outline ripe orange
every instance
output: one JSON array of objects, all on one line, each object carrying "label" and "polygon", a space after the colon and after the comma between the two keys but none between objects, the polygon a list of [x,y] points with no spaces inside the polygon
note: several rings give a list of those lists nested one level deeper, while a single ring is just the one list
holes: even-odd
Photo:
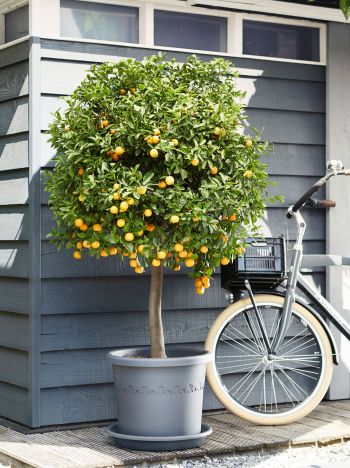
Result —
[{"label": "ripe orange", "polygon": [[100,242],[98,241],[94,241],[91,243],[91,247],[94,249],[98,249],[100,246]]},{"label": "ripe orange", "polygon": [[208,247],[204,245],[200,247],[200,252],[204,254],[208,252]]},{"label": "ripe orange", "polygon": [[162,262],[158,259],[153,259],[151,263],[153,267],[154,266],[155,267],[159,267],[161,263]]},{"label": "ripe orange", "polygon": [[113,200],[118,200],[122,197],[121,196],[119,192],[115,193],[113,195]]},{"label": "ripe orange", "polygon": [[148,144],[153,144],[153,137],[148,137],[146,140]]},{"label": "ripe orange", "polygon": [[142,195],[146,194],[147,190],[147,188],[143,186],[141,186],[137,188],[137,193],[141,195]]},{"label": "ripe orange", "polygon": [[156,135],[152,137],[152,144],[158,144],[160,140],[159,136]]},{"label": "ripe orange", "polygon": [[229,221],[235,221],[237,218],[236,214],[231,214],[233,215],[229,216]]},{"label": "ripe orange", "polygon": [[175,180],[174,179],[172,176],[167,176],[165,179],[166,184],[170,186],[170,185],[174,185]]},{"label": "ripe orange", "polygon": [[119,211],[117,206],[113,205],[112,207],[111,205],[110,212],[113,214],[117,214],[118,212]]},{"label": "ripe orange", "polygon": [[141,274],[144,273],[144,268],[141,266],[137,266],[135,269],[135,273]]},{"label": "ripe orange", "polygon": [[109,125],[109,121],[107,120],[102,120],[101,123],[102,128],[103,127],[107,127]]},{"label": "ripe orange", "polygon": [[239,246],[240,247],[237,247],[236,251],[238,255],[242,256],[244,254],[245,250],[243,247]]},{"label": "ripe orange", "polygon": [[120,146],[118,146],[117,148],[116,146],[115,153],[116,154],[119,156],[123,155],[125,152],[124,148]]},{"label": "ripe orange", "polygon": [[136,268],[138,265],[139,267],[138,261],[134,259],[131,259],[129,263],[131,267]]},{"label": "ripe orange", "polygon": [[158,251],[157,254],[158,259],[165,259],[166,257],[166,252],[164,251]]},{"label": "ripe orange", "polygon": [[88,225],[85,223],[83,223],[80,227],[79,229],[84,232],[88,230]]},{"label": "ripe orange", "polygon": [[203,284],[200,278],[195,278],[194,283],[196,288],[200,288],[204,285]]},{"label": "ripe orange", "polygon": [[80,260],[82,256],[80,252],[79,251],[75,251],[73,254],[73,256],[76,260]]},{"label": "ripe orange", "polygon": [[215,166],[214,165],[211,169],[211,174],[213,175],[217,174],[218,170],[219,169]]},{"label": "ripe orange", "polygon": [[253,172],[250,170],[246,170],[243,175],[245,176],[243,177],[250,178],[253,176]]},{"label": "ripe orange", "polygon": [[140,245],[137,247],[137,251],[140,253],[142,253],[144,249],[144,245],[140,244],[142,245]]},{"label": "ripe orange", "polygon": [[154,135],[158,136],[159,134],[160,136],[160,132],[161,133],[159,128],[155,128],[153,131]]},{"label": "ripe orange", "polygon": [[179,144],[178,140],[174,138],[174,139],[171,140],[171,142],[174,146],[178,146]]},{"label": "ripe orange", "polygon": [[112,255],[116,255],[118,251],[116,247],[110,247],[109,250],[109,254]]},{"label": "ripe orange", "polygon": [[136,235],[139,237],[143,235],[144,231],[143,230],[139,230],[141,231],[136,232]]},{"label": "ripe orange", "polygon": [[107,251],[103,249],[101,249],[100,252],[99,251],[101,257],[108,257],[108,255],[109,255]]},{"label": "ripe orange", "polygon": [[183,251],[179,252],[178,256],[181,258],[186,258],[187,256],[187,251],[185,250],[181,250]]},{"label": "ripe orange", "polygon": [[152,158],[157,158],[158,156],[158,150],[154,148],[150,150],[150,153],[149,153]]},{"label": "ripe orange", "polygon": [[117,223],[117,226],[121,228],[125,226],[125,220],[123,219],[118,219],[116,225]]},{"label": "ripe orange", "polygon": [[184,248],[182,244],[178,243],[176,245],[175,243],[174,249],[176,252],[180,252],[183,251]]},{"label": "ripe orange", "polygon": [[123,96],[124,95],[126,94],[126,90],[122,88],[122,89],[119,90],[119,94]]},{"label": "ripe orange", "polygon": [[78,197],[78,199],[81,203],[82,202],[85,200],[85,196],[82,194],[81,193]]},{"label": "ripe orange", "polygon": [[120,208],[119,206],[120,212],[124,212],[128,210],[129,206],[129,205],[126,201],[122,201],[120,204]]},{"label": "ripe orange", "polygon": [[205,291],[204,287],[203,286],[199,288],[196,288],[196,293],[199,295],[203,295]]},{"label": "ripe orange", "polygon": [[192,166],[198,166],[199,164],[199,160],[197,159],[192,159],[191,162]]},{"label": "ripe orange", "polygon": [[80,228],[84,223],[83,219],[79,218],[77,219],[75,219],[74,223],[76,227]]},{"label": "ripe orange", "polygon": [[112,156],[112,160],[115,162],[117,162],[120,158],[121,157],[117,154],[115,152]]},{"label": "ripe orange", "polygon": [[185,261],[185,263],[186,267],[190,267],[189,268],[194,266],[195,262],[193,259],[189,258],[188,257]]},{"label": "ripe orange", "polygon": [[76,247],[78,250],[82,249],[83,247],[83,243],[81,242],[77,242]]},{"label": "ripe orange", "polygon": [[77,172],[79,176],[82,176],[83,175],[85,171],[84,168],[80,167]]},{"label": "ripe orange", "polygon": [[129,232],[130,233],[126,233],[124,237],[127,242],[130,242],[134,240],[134,234]]},{"label": "ripe orange", "polygon": [[210,287],[210,281],[208,277],[207,276],[203,276],[201,280],[203,284],[204,288],[206,288],[206,289]]},{"label": "ripe orange", "polygon": [[83,242],[83,247],[87,248],[88,249],[91,247],[91,243],[89,241],[85,240]]},{"label": "ripe orange", "polygon": [[113,186],[113,188],[115,191],[120,189],[121,187],[122,186],[118,183],[115,183]]},{"label": "ripe orange", "polygon": [[151,223],[147,223],[146,226],[147,231],[151,232],[155,229],[155,225]]},{"label": "ripe orange", "polygon": [[230,261],[229,260],[227,257],[223,257],[220,262],[222,266],[223,265],[228,265]]},{"label": "ripe orange", "polygon": [[127,199],[127,204],[130,206],[134,205],[135,202],[134,198],[131,197]]},{"label": "ripe orange", "polygon": [[116,134],[117,132],[117,130],[115,129],[111,129],[110,132],[112,135]]},{"label": "ripe orange", "polygon": [[180,265],[176,265],[173,269],[175,271],[179,271],[181,269]]},{"label": "ripe orange", "polygon": [[252,147],[253,143],[254,142],[250,139],[247,139],[244,144],[246,148],[248,148]]},{"label": "ripe orange", "polygon": [[131,254],[130,252],[130,258],[132,259],[136,259],[137,257],[137,253],[136,252],[132,252]]},{"label": "ripe orange", "polygon": [[144,212],[144,216],[147,217],[151,217],[153,213],[151,209],[145,209]]},{"label": "ripe orange", "polygon": [[166,188],[167,186],[167,184],[163,181],[161,181],[158,183],[158,187],[162,189]]},{"label": "ripe orange", "polygon": [[101,232],[102,231],[102,227],[101,224],[97,223],[93,225],[93,231],[97,232]]},{"label": "ripe orange", "polygon": [[170,223],[175,224],[179,223],[179,217],[176,215],[172,215],[170,218]]}]

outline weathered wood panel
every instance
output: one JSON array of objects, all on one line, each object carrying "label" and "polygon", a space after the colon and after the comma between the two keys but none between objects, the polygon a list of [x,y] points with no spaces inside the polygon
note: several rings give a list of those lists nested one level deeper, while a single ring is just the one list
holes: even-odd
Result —
[{"label": "weathered wood panel", "polygon": [[0,136],[2,136],[24,132],[28,132],[28,97],[24,97],[13,100],[0,103]]},{"label": "weathered wood panel", "polygon": [[28,363],[28,354],[25,352],[1,347],[0,343],[0,381],[26,388],[28,388],[28,376],[29,372]]},{"label": "weathered wood panel", "polygon": [[[98,312],[100,313],[55,315],[45,316],[42,320],[42,351],[107,348],[142,345],[149,345],[147,303],[139,305],[139,311],[124,311],[108,313]],[[164,309],[164,327],[167,344],[182,343],[203,342],[210,326],[220,311],[227,307],[227,301],[223,300],[218,307],[195,309],[182,309],[170,310]]]},{"label": "weathered wood panel", "polygon": [[4,68],[0,68],[0,102],[22,96],[28,95],[28,84],[29,64],[28,61],[26,61]]},{"label": "weathered wood panel", "polygon": [[4,171],[24,168],[28,167],[28,143],[29,135],[25,133],[23,134],[0,138],[0,171]]},{"label": "weathered wood panel", "polygon": [[[120,46],[91,43],[85,43],[69,41],[41,39],[42,57],[50,59],[73,60],[85,61],[87,63],[98,63],[102,61],[116,61],[122,58],[133,58],[141,60],[146,56],[158,53],[160,51],[147,48],[134,48],[127,46]],[[242,58],[231,58],[237,68],[241,68],[244,72],[240,74],[245,76],[249,75],[258,76],[264,75],[265,77],[282,78],[293,80],[318,81],[325,82],[325,67],[322,66],[283,62],[277,62],[265,60]],[[174,58],[179,61],[184,61],[191,53],[168,51],[167,56],[169,59]],[[204,60],[211,60],[214,55],[202,54],[195,54]]]},{"label": "weathered wood panel", "polygon": [[5,67],[28,60],[29,56],[30,45],[28,40],[19,43],[11,46],[1,50],[1,59],[0,68]]},{"label": "weathered wood panel", "polygon": [[24,351],[29,351],[29,324],[27,315],[16,314],[8,312],[0,312],[0,346],[14,349]]},{"label": "weathered wood panel", "polygon": [[5,240],[28,240],[28,227],[29,223],[28,208],[27,206],[16,206],[8,207],[2,206],[0,209],[0,241]]},{"label": "weathered wood panel", "polygon": [[0,241],[0,276],[15,277],[19,277],[28,278],[28,244],[24,242],[6,242]]},{"label": "weathered wood panel", "polygon": [[[117,418],[116,396],[113,384],[102,384],[98,385],[68,387],[64,387],[41,390],[41,425],[66,424],[76,422],[84,422],[100,420],[112,420]],[[215,408],[221,407],[206,383],[204,391],[204,409]]]},{"label": "weathered wood panel", "polygon": [[2,382],[0,382],[0,412],[1,416],[24,424],[29,425],[29,415],[28,394],[28,390],[21,387]]},{"label": "weathered wood panel", "polygon": [[8,171],[5,173],[0,173],[0,205],[15,205],[24,204],[28,203],[28,170],[17,170],[15,171]]},{"label": "weathered wood panel", "polygon": [[28,314],[29,289],[29,285],[28,280],[24,279],[7,278],[3,277],[0,280],[0,310],[8,312],[14,312],[22,314]]}]

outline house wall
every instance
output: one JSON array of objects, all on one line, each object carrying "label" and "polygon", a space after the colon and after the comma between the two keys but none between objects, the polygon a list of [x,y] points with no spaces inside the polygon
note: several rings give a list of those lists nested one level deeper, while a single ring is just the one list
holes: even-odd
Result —
[{"label": "house wall", "polygon": [[29,372],[29,361],[30,343],[28,331],[29,325],[29,227],[28,213],[29,209],[28,188],[28,150],[29,130],[28,117],[29,95],[29,42],[25,41],[0,51],[0,415],[29,425],[28,391],[30,387]]},{"label": "house wall", "polygon": [[[117,418],[113,389],[111,368],[104,357],[109,350],[118,347],[148,344],[146,314],[149,275],[135,276],[128,266],[119,264],[112,258],[97,260],[89,258],[77,263],[69,252],[58,252],[45,239],[53,224],[52,217],[47,206],[47,193],[41,192],[41,222],[42,232],[41,255],[41,317],[40,414],[39,425],[46,425]],[[266,234],[278,235],[286,231],[285,210],[282,205],[292,202],[323,173],[325,156],[325,67],[241,58],[233,60],[242,74],[237,84],[247,91],[248,116],[251,127],[264,128],[264,138],[275,143],[275,156],[267,159],[270,176],[279,184],[271,192],[285,195],[286,201],[269,208],[264,224]],[[50,114],[60,106],[59,96],[70,93],[81,80],[92,63],[128,57],[139,59],[153,52],[149,49],[43,39],[41,43],[41,90],[40,107],[41,129],[41,168],[51,167],[50,159],[53,155],[45,133],[52,118]],[[163,303],[167,343],[202,345],[210,325],[216,316],[227,304],[220,286],[219,275],[215,276],[214,285],[201,297],[194,295],[192,283],[183,272],[166,274]],[[323,253],[325,248],[325,213],[321,211],[310,212],[306,209],[305,214],[309,227],[306,236],[306,253]],[[204,408],[214,408],[219,405],[207,388]],[[324,287],[324,273],[318,272],[311,279],[320,286]],[[186,59],[186,53],[168,53],[181,61]],[[293,240],[296,231],[289,225],[289,239]],[[202,55],[206,60],[212,57]]]}]

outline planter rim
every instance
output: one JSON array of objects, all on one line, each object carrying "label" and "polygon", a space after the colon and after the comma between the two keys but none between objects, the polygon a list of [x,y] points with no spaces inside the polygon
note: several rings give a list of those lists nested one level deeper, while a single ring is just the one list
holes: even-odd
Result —
[{"label": "planter rim", "polygon": [[149,352],[150,347],[136,347],[119,350],[110,351],[107,355],[107,359],[114,365],[130,367],[164,367],[187,366],[199,364],[204,364],[210,362],[212,356],[210,352],[203,349],[185,347],[169,349],[165,350],[169,356],[165,359],[160,358],[138,357],[140,352],[141,355]]}]

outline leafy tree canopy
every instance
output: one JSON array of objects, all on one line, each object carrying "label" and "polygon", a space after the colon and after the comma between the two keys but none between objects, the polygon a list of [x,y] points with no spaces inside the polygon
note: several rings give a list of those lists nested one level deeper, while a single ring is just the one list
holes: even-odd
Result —
[{"label": "leafy tree canopy", "polygon": [[164,266],[177,270],[183,265],[192,269],[198,293],[203,293],[216,266],[243,252],[245,238],[254,232],[257,220],[263,215],[268,183],[265,167],[260,160],[261,154],[266,152],[267,146],[252,129],[249,136],[243,134],[245,124],[242,101],[243,93],[236,89],[235,79],[237,75],[231,63],[222,59],[204,62],[193,56],[183,64],[164,60],[164,56],[156,55],[139,62],[131,59],[92,67],[86,78],[66,101],[67,107],[63,112],[57,111],[50,129],[52,146],[57,150],[55,169],[46,175],[46,187],[50,194],[49,200],[58,227],[51,232],[56,245],[74,249],[74,257],[79,260],[85,253],[91,256],[104,257],[117,254],[123,259],[127,257],[137,273],[142,273],[147,265],[157,266],[162,262]]}]

